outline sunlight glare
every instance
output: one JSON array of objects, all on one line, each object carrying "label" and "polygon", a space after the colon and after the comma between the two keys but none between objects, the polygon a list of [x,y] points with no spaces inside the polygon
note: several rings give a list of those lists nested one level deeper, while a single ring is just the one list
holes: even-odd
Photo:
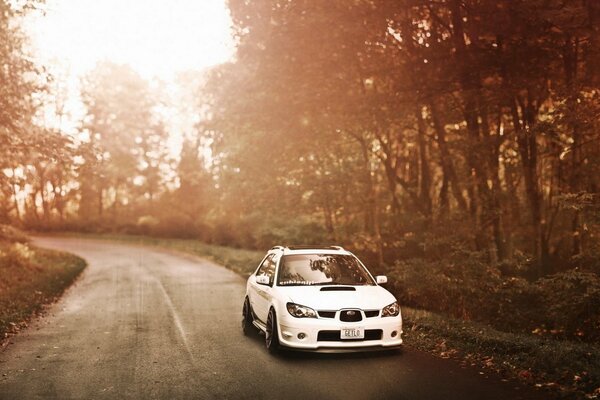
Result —
[{"label": "sunlight glare", "polygon": [[172,78],[175,73],[192,69],[203,69],[226,61],[233,56],[234,46],[230,32],[231,20],[224,0],[101,0],[48,0],[46,15],[35,17],[31,25],[36,53],[45,60],[53,60],[67,66],[72,74],[80,75],[91,69],[100,59],[130,65],[145,77]]}]

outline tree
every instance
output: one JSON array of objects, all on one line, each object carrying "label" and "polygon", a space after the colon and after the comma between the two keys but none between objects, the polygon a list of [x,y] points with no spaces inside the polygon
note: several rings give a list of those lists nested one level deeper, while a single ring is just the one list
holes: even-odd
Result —
[{"label": "tree", "polygon": [[102,217],[105,210],[110,210],[112,219],[117,219],[120,215],[120,208],[129,204],[137,203],[139,194],[151,203],[159,192],[162,185],[161,165],[165,162],[167,133],[156,109],[158,104],[148,83],[133,70],[127,66],[104,62],[99,64],[86,78],[83,84],[82,98],[88,112],[83,122],[83,128],[89,138],[82,147],[83,164],[80,168],[81,186],[80,216],[84,218]]},{"label": "tree", "polygon": [[1,222],[9,222],[12,218],[20,222],[22,217],[18,195],[24,187],[23,181],[28,162],[40,151],[48,151],[46,139],[34,122],[34,116],[39,105],[33,97],[45,90],[47,78],[40,68],[32,62],[25,50],[26,38],[20,29],[20,17],[40,3],[39,1],[10,2],[3,0],[0,3],[0,172],[0,200],[2,204],[0,215]]},{"label": "tree", "polygon": [[[468,212],[470,219],[461,221],[475,250],[486,252],[491,263],[512,259],[516,235],[519,249],[531,252],[537,275],[551,273],[565,229],[564,218],[571,218],[573,254],[580,252],[583,223],[576,212],[568,212],[559,205],[561,193],[596,190],[597,178],[583,183],[581,171],[595,165],[589,155],[594,154],[590,143],[598,140],[593,115],[597,108],[597,73],[588,67],[597,63],[597,7],[587,2],[437,1],[280,2],[279,1],[229,1],[239,40],[238,60],[213,72],[207,86],[211,94],[212,126],[215,136],[214,153],[218,155],[219,184],[230,189],[225,176],[236,177],[236,199],[267,192],[268,205],[299,204],[290,215],[312,215],[335,240],[357,219],[352,206],[360,192],[361,211],[366,217],[361,233],[377,237],[379,258],[399,234],[417,231],[425,235]],[[258,210],[253,202],[237,210],[247,215]],[[356,197],[337,196],[328,189],[334,186]],[[232,207],[241,207],[243,200],[237,200]],[[252,179],[251,188],[240,189]]]}]

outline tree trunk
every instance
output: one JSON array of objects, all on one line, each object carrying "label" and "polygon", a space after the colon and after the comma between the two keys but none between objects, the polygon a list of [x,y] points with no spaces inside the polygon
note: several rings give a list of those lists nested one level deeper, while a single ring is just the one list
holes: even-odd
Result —
[{"label": "tree trunk", "polygon": [[466,157],[469,170],[468,191],[470,199],[470,212],[477,231],[479,231],[481,226],[480,204],[479,197],[481,194],[478,190],[478,176],[477,169],[480,168],[479,149],[479,128],[477,104],[474,92],[478,88],[479,82],[479,78],[477,72],[471,68],[470,58],[466,47],[460,0],[453,0],[450,4],[452,25],[454,30],[453,37],[456,53],[456,60],[459,67],[459,79],[462,90],[462,95],[464,103],[464,118],[466,122],[470,146],[467,152]]},{"label": "tree trunk", "polygon": [[103,205],[103,188],[101,187],[99,187],[97,191],[97,203],[98,201],[97,208],[97,213],[99,218],[101,218],[103,215],[104,206]]},{"label": "tree trunk", "polygon": [[371,173],[370,158],[371,153],[365,140],[363,139],[357,139],[361,147],[364,165],[365,181],[366,186],[368,217],[366,219],[370,220],[371,224],[370,228],[367,232],[373,236],[376,244],[377,259],[380,266],[382,266],[384,262],[383,251],[383,240],[381,234],[381,230],[378,205],[377,204],[377,199],[378,193],[377,186],[377,182],[373,182],[373,178]]},{"label": "tree trunk", "polygon": [[325,197],[322,208],[324,217],[325,224],[325,228],[331,240],[335,242],[337,240],[335,231],[335,227],[332,208],[331,209],[330,197],[327,192],[327,188],[323,186],[322,191],[325,193]]},{"label": "tree trunk", "polygon": [[16,214],[18,222],[22,222],[22,219],[18,201],[17,192],[17,185],[15,182],[16,172],[14,168],[12,168],[12,177],[13,181],[10,186],[11,186],[13,201]]},{"label": "tree trunk", "polygon": [[[437,143],[440,153],[440,162],[444,178],[449,185],[460,210],[465,211],[467,210],[467,203],[463,195],[461,187],[447,143],[446,138],[446,131],[440,119],[438,109],[434,101],[431,101],[429,105],[434,129],[436,133]],[[447,196],[441,204],[447,203]]]},{"label": "tree trunk", "polygon": [[500,115],[496,122],[496,130],[495,135],[491,135],[491,128],[489,124],[487,106],[484,102],[480,104],[481,115],[481,125],[485,140],[484,145],[485,153],[488,158],[488,169],[491,182],[491,187],[486,192],[486,210],[487,208],[486,216],[492,227],[492,232],[494,240],[496,254],[495,259],[502,261],[508,257],[506,245],[506,234],[504,228],[504,211],[501,203],[502,195],[502,189],[499,172],[499,149],[502,142],[501,129],[502,120]]},{"label": "tree trunk", "polygon": [[442,219],[448,216],[449,210],[449,200],[448,193],[449,179],[447,174],[443,169],[442,183],[439,194],[440,208],[440,218]]},{"label": "tree trunk", "polygon": [[43,217],[44,221],[48,222],[50,217],[50,213],[48,201],[46,197],[46,167],[42,166],[38,161],[35,166],[39,176],[40,184],[40,194],[42,203]]},{"label": "tree trunk", "polygon": [[[533,111],[525,109],[526,107],[531,108],[530,104],[522,106],[522,119],[520,118],[518,110],[517,99],[513,99],[511,106],[511,111],[516,134],[519,152],[523,169],[523,174],[526,192],[531,214],[531,221],[533,232],[533,254],[536,260],[538,269],[538,275],[543,276],[547,274],[548,261],[549,255],[547,239],[544,233],[544,223],[542,217],[542,196],[538,184],[537,161],[537,143],[535,135],[531,131],[535,121],[533,115]],[[524,121],[522,125],[520,121]]]},{"label": "tree trunk", "polygon": [[[580,171],[581,165],[581,139],[580,128],[578,123],[577,80],[578,56],[578,38],[567,35],[563,50],[563,64],[567,94],[567,103],[566,112],[570,115],[567,119],[572,139],[570,156],[571,164],[571,172],[569,182],[569,191],[574,194],[581,192],[581,175]],[[580,212],[575,210],[571,223],[572,245],[572,256],[582,253],[582,228]]]},{"label": "tree trunk", "polygon": [[418,134],[417,138],[419,151],[420,181],[419,190],[419,195],[428,223],[431,223],[432,211],[432,202],[430,194],[431,186],[431,175],[427,153],[426,134],[426,126],[422,116],[422,111],[421,106],[417,106],[415,113],[416,115],[418,126]]}]

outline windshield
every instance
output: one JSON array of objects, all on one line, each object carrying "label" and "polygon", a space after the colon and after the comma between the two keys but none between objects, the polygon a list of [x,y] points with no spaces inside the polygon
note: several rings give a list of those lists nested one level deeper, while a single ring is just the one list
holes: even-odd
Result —
[{"label": "windshield", "polygon": [[277,283],[280,286],[335,285],[374,285],[375,283],[371,277],[365,269],[354,256],[341,254],[298,254],[294,255],[286,255],[282,257]]}]

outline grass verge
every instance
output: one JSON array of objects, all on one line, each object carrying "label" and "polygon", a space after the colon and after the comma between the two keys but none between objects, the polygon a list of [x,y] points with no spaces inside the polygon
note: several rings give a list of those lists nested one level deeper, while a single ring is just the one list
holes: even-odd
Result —
[{"label": "grass verge", "polygon": [[451,358],[459,360],[462,364],[494,371],[505,378],[516,379],[534,386],[544,388],[564,398],[586,398],[591,399],[600,398],[600,346],[595,344],[558,340],[531,335],[502,332],[483,324],[460,320],[425,311],[404,307],[403,312],[405,323],[405,341],[411,346],[437,355],[443,358]]},{"label": "grass verge", "polygon": [[86,266],[85,260],[71,254],[50,250],[37,248],[25,242],[13,242],[0,239],[0,343],[11,334],[18,331],[27,325],[27,321],[34,315],[42,310],[43,306],[55,300],[74,280]]},{"label": "grass verge", "polygon": [[[502,332],[483,324],[465,321],[418,309],[403,307],[405,341],[409,346],[432,353],[443,358],[453,358],[465,365],[491,370],[506,378],[519,380],[524,383],[544,388],[564,398],[584,398],[593,399],[600,398],[600,345],[550,339],[531,335]],[[140,236],[105,234],[86,234],[84,237],[117,241],[139,245],[155,246],[207,258],[232,270],[242,276],[247,277],[254,271],[265,252],[245,250],[206,244],[195,240],[154,238]],[[78,234],[68,234],[68,236],[82,236]]]}]

